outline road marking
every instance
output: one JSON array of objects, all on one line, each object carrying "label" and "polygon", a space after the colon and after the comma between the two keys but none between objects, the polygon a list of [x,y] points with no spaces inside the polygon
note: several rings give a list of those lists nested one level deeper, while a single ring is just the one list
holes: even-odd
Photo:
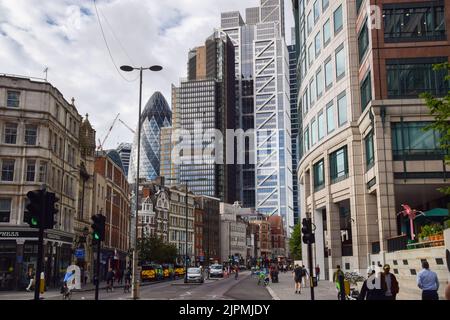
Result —
[{"label": "road marking", "polygon": [[266,288],[269,292],[269,293],[275,301],[276,300],[281,300],[277,294],[268,286]]}]

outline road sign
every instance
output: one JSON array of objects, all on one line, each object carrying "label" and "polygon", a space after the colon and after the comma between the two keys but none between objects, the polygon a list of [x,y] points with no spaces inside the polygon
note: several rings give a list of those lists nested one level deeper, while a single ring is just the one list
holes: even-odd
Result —
[{"label": "road sign", "polygon": [[85,256],[85,250],[83,249],[76,249],[75,252],[75,256],[78,258],[84,258]]}]

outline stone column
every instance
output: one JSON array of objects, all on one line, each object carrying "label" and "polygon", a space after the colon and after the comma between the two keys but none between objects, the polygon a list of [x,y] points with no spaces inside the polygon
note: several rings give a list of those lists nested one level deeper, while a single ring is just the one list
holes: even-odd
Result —
[{"label": "stone column", "polygon": [[331,282],[333,279],[333,274],[336,269],[336,265],[342,265],[342,255],[341,234],[340,229],[339,206],[331,202],[330,196],[327,203],[327,241],[329,245],[329,256],[328,260],[329,268],[329,278]]}]

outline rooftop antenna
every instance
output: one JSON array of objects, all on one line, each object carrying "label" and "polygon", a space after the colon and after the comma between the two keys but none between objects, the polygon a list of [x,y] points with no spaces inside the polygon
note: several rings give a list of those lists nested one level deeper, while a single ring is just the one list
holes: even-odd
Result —
[{"label": "rooftop antenna", "polygon": [[45,73],[45,80],[47,83],[48,72],[49,68],[48,67],[44,67],[46,68],[42,71]]}]

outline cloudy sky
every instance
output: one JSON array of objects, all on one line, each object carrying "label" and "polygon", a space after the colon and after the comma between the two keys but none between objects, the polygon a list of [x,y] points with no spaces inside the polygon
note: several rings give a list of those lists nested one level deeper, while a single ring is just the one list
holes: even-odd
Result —
[{"label": "cloudy sky", "polygon": [[[139,84],[136,78],[139,73],[119,73],[112,62],[102,36],[93,0],[0,0],[0,73],[44,78],[43,68],[48,67],[48,80],[61,91],[69,102],[73,96],[79,113],[83,116],[87,113],[97,132],[97,138],[103,138],[115,117],[120,112],[120,118],[134,129],[137,123],[138,96]],[[170,104],[170,93],[171,83],[178,84],[179,78],[186,76],[187,53],[189,49],[203,44],[205,40],[220,24],[220,12],[239,10],[245,20],[245,8],[259,6],[260,0],[96,0],[99,15],[109,47],[117,66],[125,64],[144,65],[161,64],[165,69],[158,73],[147,72],[144,78],[143,106],[154,91],[161,91]],[[106,148],[114,148],[121,142],[131,142],[133,134],[118,121],[106,144]],[[286,30],[287,39],[290,39],[290,29],[293,25],[293,20],[290,0],[285,0]]]}]

